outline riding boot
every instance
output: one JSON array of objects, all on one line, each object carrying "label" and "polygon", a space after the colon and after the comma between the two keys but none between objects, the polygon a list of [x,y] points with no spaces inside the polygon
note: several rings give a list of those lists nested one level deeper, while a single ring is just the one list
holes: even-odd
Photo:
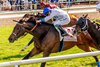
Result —
[{"label": "riding boot", "polygon": [[62,37],[63,36],[67,35],[67,32],[63,29],[61,25],[59,25],[58,28],[61,32]]}]

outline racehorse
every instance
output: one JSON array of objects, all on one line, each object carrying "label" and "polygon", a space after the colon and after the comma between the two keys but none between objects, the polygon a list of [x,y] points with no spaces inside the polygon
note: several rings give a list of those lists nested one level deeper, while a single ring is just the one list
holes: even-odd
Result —
[{"label": "racehorse", "polygon": [[[27,32],[34,36],[34,42],[35,40],[34,48],[29,52],[30,53],[26,55],[23,59],[27,59],[33,56],[42,52],[43,52],[43,57],[48,57],[51,53],[55,53],[59,51],[58,50],[60,45],[60,37],[58,31],[54,28],[55,27],[51,24],[46,23],[36,24],[36,18],[33,16],[29,17],[29,19],[26,19],[28,18],[24,16],[23,18],[19,20],[15,26],[13,31],[9,38],[8,37],[9,42],[10,42],[12,43],[20,37],[24,35],[25,33],[26,32]],[[92,47],[97,49],[97,46],[96,48],[95,44],[91,38],[91,37],[86,34],[82,33],[80,33],[78,37],[78,41],[77,42],[75,41],[64,41],[64,47],[63,45],[62,51],[65,50],[69,49],[75,46],[75,45],[81,49],[87,52],[89,52],[92,50],[88,47]],[[46,62],[43,62],[41,65],[41,67],[45,67]],[[95,55],[94,57],[97,63],[99,61]]]},{"label": "racehorse", "polygon": [[[78,19],[78,17],[77,16],[73,14],[69,14],[70,18],[71,19],[70,24],[64,26],[64,27],[68,26],[66,27],[72,27],[70,26],[76,25],[76,23]],[[23,51],[27,48],[28,48],[29,45],[35,40],[34,37],[33,37],[27,45],[20,50]],[[40,19],[46,16],[42,15],[44,14],[39,13],[34,16],[39,18],[37,19]],[[26,14],[26,17],[29,18],[29,16],[32,16],[32,14]],[[49,21],[47,21],[51,23],[53,21],[51,20]]]},{"label": "racehorse", "polygon": [[88,32],[92,38],[95,42],[97,47],[98,47],[99,50],[100,48],[100,32],[99,28],[100,24],[99,27],[96,23],[95,25],[95,22],[93,22],[89,19],[86,17],[89,15],[85,15],[85,16],[80,17],[77,22],[76,26],[76,30],[77,32],[81,31],[79,32],[84,31],[88,31]]}]

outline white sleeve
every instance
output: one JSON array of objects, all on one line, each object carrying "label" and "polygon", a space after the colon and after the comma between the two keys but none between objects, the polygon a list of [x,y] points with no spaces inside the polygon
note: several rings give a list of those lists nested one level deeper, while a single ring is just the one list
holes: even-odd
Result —
[{"label": "white sleeve", "polygon": [[97,3],[96,9],[99,10],[100,10],[100,2],[98,5]]},{"label": "white sleeve", "polygon": [[48,16],[44,18],[45,23],[46,22],[51,19],[55,16],[55,13],[54,12],[50,12],[52,13]]}]

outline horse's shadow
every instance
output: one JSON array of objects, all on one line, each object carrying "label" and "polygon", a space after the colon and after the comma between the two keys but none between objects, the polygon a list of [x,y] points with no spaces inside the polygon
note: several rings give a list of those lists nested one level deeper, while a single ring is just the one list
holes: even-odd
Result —
[{"label": "horse's shadow", "polygon": [[94,67],[98,65],[94,62],[90,63],[87,63],[86,66],[88,65],[92,65],[90,66]]},{"label": "horse's shadow", "polygon": [[4,57],[2,57],[3,61],[4,59],[15,58],[22,58],[26,55],[25,54],[21,55],[19,54],[17,55],[10,56]]}]

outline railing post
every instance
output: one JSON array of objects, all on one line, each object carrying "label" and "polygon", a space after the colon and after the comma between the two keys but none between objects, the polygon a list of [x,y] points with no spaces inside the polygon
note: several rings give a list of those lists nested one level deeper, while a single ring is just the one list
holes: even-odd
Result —
[{"label": "railing post", "polygon": [[19,65],[15,65],[15,67],[19,67]]}]

